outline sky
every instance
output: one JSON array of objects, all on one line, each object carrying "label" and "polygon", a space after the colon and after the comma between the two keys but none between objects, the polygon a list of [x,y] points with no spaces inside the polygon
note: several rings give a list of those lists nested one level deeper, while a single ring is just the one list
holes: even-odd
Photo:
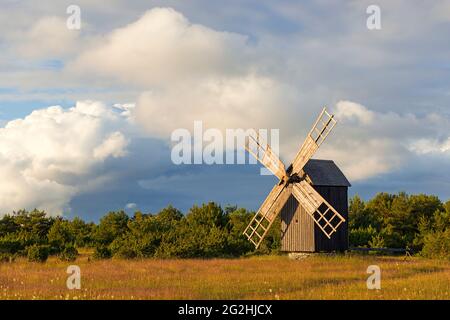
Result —
[{"label": "sky", "polygon": [[[186,212],[192,205],[210,201],[256,210],[277,179],[273,176],[260,176],[260,165],[175,165],[171,159],[171,134],[180,127],[192,130],[194,121],[201,120],[205,128],[229,129],[238,128],[280,129],[280,159],[288,166],[324,105],[334,114],[339,123],[314,157],[334,160],[351,182],[350,195],[358,194],[367,200],[381,191],[435,194],[446,202],[450,195],[450,1],[226,1],[77,1],[81,24],[79,29],[69,29],[66,24],[73,12],[66,13],[72,1],[53,1],[1,0],[0,29],[0,215],[20,209],[42,209],[53,215],[77,216],[94,221],[110,210],[155,212],[170,204]],[[380,8],[380,29],[369,29],[367,7],[373,3]]]}]

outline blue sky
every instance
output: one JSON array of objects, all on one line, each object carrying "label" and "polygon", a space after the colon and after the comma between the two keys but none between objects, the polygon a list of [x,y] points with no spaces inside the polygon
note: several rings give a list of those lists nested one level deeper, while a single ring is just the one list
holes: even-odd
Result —
[{"label": "blue sky", "polygon": [[230,1],[225,4],[218,1],[111,1],[107,4],[78,1],[81,12],[81,30],[69,30],[66,25],[68,1],[19,1],[7,0],[0,15],[0,73],[0,214],[21,208],[41,208],[53,213],[95,220],[109,210],[128,209],[154,212],[170,204],[183,210],[209,200],[256,209],[277,179],[273,176],[260,176],[258,165],[174,165],[170,158],[170,134],[177,128],[191,129],[195,120],[202,120],[205,126],[222,130],[229,128],[274,128],[280,130],[280,158],[288,165],[321,109],[326,104],[340,122],[315,157],[334,159],[352,183],[351,194],[360,194],[366,199],[381,191],[436,194],[444,201],[450,199],[450,42],[450,1],[377,1],[381,11],[381,30],[369,30],[366,25],[368,1]]}]

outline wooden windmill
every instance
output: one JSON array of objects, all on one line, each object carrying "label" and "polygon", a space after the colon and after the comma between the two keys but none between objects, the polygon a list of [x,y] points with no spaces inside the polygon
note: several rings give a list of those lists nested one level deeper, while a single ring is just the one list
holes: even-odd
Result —
[{"label": "wooden windmill", "polygon": [[[279,182],[275,185],[245,230],[244,235],[258,248],[269,230],[275,219],[281,212],[282,218],[282,247],[287,251],[319,251],[344,250],[348,247],[347,218],[347,187],[351,185],[336,165],[331,160],[312,160],[311,158],[337,123],[324,107],[290,166],[286,170],[280,159],[258,135],[248,137],[246,144],[246,150],[279,178]],[[330,202],[335,204],[342,213],[338,212]],[[300,227],[293,226],[300,221]],[[340,199],[336,201],[336,193]],[[329,203],[324,197],[329,198]]]}]

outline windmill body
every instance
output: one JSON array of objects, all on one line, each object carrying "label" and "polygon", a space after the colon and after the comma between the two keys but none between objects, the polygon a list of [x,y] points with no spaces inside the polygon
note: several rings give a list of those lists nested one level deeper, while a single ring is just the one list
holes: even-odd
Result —
[{"label": "windmill body", "polygon": [[317,119],[291,164],[287,169],[267,143],[258,136],[250,136],[246,142],[246,149],[273,173],[279,180],[264,201],[261,206],[244,231],[244,236],[258,248],[277,217],[281,212],[282,224],[282,248],[286,251],[303,251],[307,252],[345,250],[348,246],[347,220],[348,216],[347,199],[347,188],[351,185],[333,161],[315,160],[311,159],[336,124],[334,117],[324,108]]},{"label": "windmill body", "polygon": [[339,227],[335,233],[329,238],[325,235],[307,212],[291,194],[280,214],[281,218],[281,250],[287,252],[320,252],[343,251],[348,250],[348,187],[351,185],[342,172],[332,160],[322,160],[310,159],[305,166],[304,170],[314,189],[331,205],[339,212],[340,212],[345,220]]}]

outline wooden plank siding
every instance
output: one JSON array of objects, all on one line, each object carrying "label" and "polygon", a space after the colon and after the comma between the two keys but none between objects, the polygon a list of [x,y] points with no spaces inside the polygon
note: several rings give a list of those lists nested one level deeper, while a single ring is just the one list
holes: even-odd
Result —
[{"label": "wooden plank siding", "polygon": [[281,212],[281,250],[288,252],[305,252],[336,251],[343,251],[348,249],[348,199],[347,197],[348,187],[340,186],[314,186],[315,190],[321,194],[346,220],[331,237],[331,239],[327,238],[313,220],[299,204],[293,196],[290,197]]},{"label": "wooden plank siding", "polygon": [[291,195],[281,212],[281,250],[291,252],[312,252],[315,250],[314,237],[314,221],[307,213],[304,208],[300,206],[297,200]]},{"label": "wooden plank siding", "polygon": [[316,224],[314,227],[315,249],[316,253],[322,251],[328,252],[335,251],[344,251],[348,249],[348,194],[348,187],[332,186],[313,186],[322,196],[326,200],[343,216],[346,221],[340,225],[336,232],[328,239]]}]

